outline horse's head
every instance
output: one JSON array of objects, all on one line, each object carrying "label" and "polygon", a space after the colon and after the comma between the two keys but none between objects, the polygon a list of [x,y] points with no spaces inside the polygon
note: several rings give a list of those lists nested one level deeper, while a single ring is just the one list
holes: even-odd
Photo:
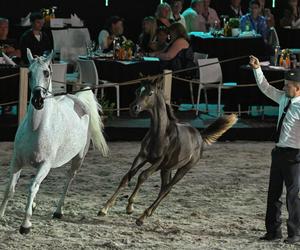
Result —
[{"label": "horse's head", "polygon": [[151,110],[156,104],[156,99],[159,94],[161,94],[162,84],[162,80],[161,78],[157,78],[154,80],[145,80],[141,82],[141,86],[137,89],[135,93],[136,97],[134,101],[130,106],[130,111],[132,115],[136,116],[141,112],[145,110]]},{"label": "horse's head", "polygon": [[29,80],[32,96],[31,102],[35,109],[39,110],[43,108],[44,104],[44,100],[45,98],[49,93],[52,89],[51,82],[51,68],[50,66],[53,55],[53,51],[46,57],[39,57],[33,58],[31,51],[27,48],[27,57],[30,64],[29,69]]}]

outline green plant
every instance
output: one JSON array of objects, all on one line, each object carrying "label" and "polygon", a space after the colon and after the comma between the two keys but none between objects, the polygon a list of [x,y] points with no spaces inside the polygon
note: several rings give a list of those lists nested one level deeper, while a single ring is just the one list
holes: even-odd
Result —
[{"label": "green plant", "polygon": [[232,28],[240,28],[240,22],[239,18],[230,18],[229,21],[229,26]]},{"label": "green plant", "polygon": [[133,41],[131,40],[127,40],[122,43],[122,47],[126,50],[128,50],[130,47],[132,50],[135,45]]},{"label": "green plant", "polygon": [[100,99],[99,100],[99,104],[101,105],[103,112],[103,114],[109,118],[111,118],[113,115],[114,110],[113,109],[115,108],[115,104],[114,102],[110,102],[109,100],[104,97]]}]

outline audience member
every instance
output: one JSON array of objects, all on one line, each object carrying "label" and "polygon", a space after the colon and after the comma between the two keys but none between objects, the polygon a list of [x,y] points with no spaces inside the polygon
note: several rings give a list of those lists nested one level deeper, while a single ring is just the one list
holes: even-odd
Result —
[{"label": "audience member", "polygon": [[272,14],[270,9],[269,8],[265,8],[265,4],[266,0],[259,0],[260,4],[261,11],[260,14],[261,15],[265,17],[267,22],[268,27],[270,28],[275,26],[275,22],[274,15]]},{"label": "audience member", "polygon": [[171,6],[172,12],[171,19],[175,21],[181,23],[186,29],[186,25],[185,18],[180,14],[182,10],[183,6],[183,0],[174,0],[171,2]]},{"label": "audience member", "polygon": [[288,27],[296,28],[300,28],[300,10],[298,0],[288,0],[288,5],[284,12],[283,18],[280,21],[280,26],[283,27],[290,26]]},{"label": "audience member", "polygon": [[201,15],[205,18],[206,28],[206,32],[208,32],[211,26],[216,28],[220,27],[220,20],[216,11],[212,8],[210,8],[210,6],[211,0],[204,0],[204,10],[202,14]]},{"label": "audience member", "polygon": [[123,23],[124,20],[120,17],[116,16],[111,16],[106,22],[105,29],[101,30],[98,36],[98,43],[101,48],[104,52],[107,52],[113,50],[113,40],[118,39],[120,43],[122,43],[127,40],[126,39],[124,35],[123,37],[124,28]]},{"label": "audience member", "polygon": [[172,24],[173,20],[171,20],[171,8],[169,4],[167,3],[162,3],[157,6],[157,7],[155,15],[157,20],[157,26],[164,26],[168,27]]},{"label": "audience member", "polygon": [[142,33],[139,38],[139,45],[141,49],[142,52],[146,52],[147,53],[155,50],[156,37],[157,27],[156,20],[154,17],[150,16],[144,18],[142,28]]},{"label": "audience member", "polygon": [[20,45],[22,61],[25,63],[28,63],[26,50],[29,48],[34,56],[42,56],[47,54],[51,52],[52,48],[52,43],[48,36],[47,35],[42,29],[44,25],[44,19],[41,13],[37,12],[30,14],[31,29],[27,30],[22,36],[20,40]]},{"label": "audience member", "polygon": [[205,22],[206,22],[203,16],[202,15],[204,11],[204,0],[192,0],[190,8],[186,9],[182,14],[185,19],[186,23],[186,29],[189,34],[189,32],[200,31],[205,32],[206,30]]},{"label": "audience member", "polygon": [[246,31],[250,31],[254,30],[257,34],[263,35],[262,36],[267,43],[267,40],[269,31],[265,17],[261,16],[260,13],[260,4],[258,0],[251,0],[249,4],[249,13],[245,15],[241,18],[241,29],[243,32]]},{"label": "audience member", "polygon": [[21,56],[21,52],[18,47],[17,41],[14,39],[12,39],[8,38],[9,26],[9,20],[5,18],[0,18],[0,47],[2,47],[2,50],[7,56],[12,57],[16,57],[20,58]]},{"label": "audience member", "polygon": [[230,0],[230,4],[226,10],[225,10],[224,14],[226,15],[230,18],[240,18],[244,15],[243,14],[241,3],[241,0]]}]

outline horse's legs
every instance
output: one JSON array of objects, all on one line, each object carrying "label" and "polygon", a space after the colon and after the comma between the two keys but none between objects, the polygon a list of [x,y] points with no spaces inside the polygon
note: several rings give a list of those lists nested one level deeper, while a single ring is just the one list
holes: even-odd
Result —
[{"label": "horse's legs", "polygon": [[4,216],[6,208],[9,198],[12,198],[15,191],[15,187],[20,176],[21,171],[21,167],[17,165],[15,158],[16,157],[14,157],[11,163],[10,168],[10,177],[4,196],[0,209],[0,218],[2,218]]},{"label": "horse's legs", "polygon": [[176,174],[174,176],[169,183],[161,187],[161,190],[158,196],[158,197],[150,207],[146,209],[142,215],[137,219],[136,224],[140,226],[144,223],[144,219],[151,216],[160,203],[168,194],[171,190],[174,185],[183,178],[184,175],[194,166],[195,162],[193,161],[191,162],[177,170]]},{"label": "horse's legs", "polygon": [[131,214],[133,211],[133,204],[135,200],[136,195],[137,195],[139,190],[144,182],[155,172],[160,165],[161,161],[158,163],[156,163],[152,165],[152,166],[145,170],[139,175],[138,180],[138,181],[135,188],[133,192],[128,200],[128,204],[126,210],[128,214]]},{"label": "horse's legs", "polygon": [[123,177],[116,191],[106,203],[104,207],[99,211],[98,215],[101,216],[105,216],[110,208],[113,206],[119,193],[130,181],[132,177],[136,174],[138,170],[144,166],[147,162],[147,160],[139,154],[134,160],[134,161],[131,168],[130,169]]},{"label": "horse's legs", "polygon": [[67,178],[61,197],[59,201],[56,209],[54,213],[53,214],[53,218],[56,218],[61,219],[63,215],[63,211],[62,210],[67,193],[72,182],[77,172],[81,166],[84,158],[80,158],[78,154],[77,156],[76,156],[72,159],[72,163],[71,167],[68,171],[67,174]]},{"label": "horse's legs", "polygon": [[31,215],[32,217],[33,203],[34,199],[39,189],[39,187],[41,183],[48,174],[51,168],[49,164],[43,163],[42,163],[38,170],[37,174],[36,175],[33,179],[33,180],[29,189],[29,195],[27,201],[25,216],[24,220],[21,225],[20,229],[20,233],[23,234],[28,234],[32,225],[30,221]]}]

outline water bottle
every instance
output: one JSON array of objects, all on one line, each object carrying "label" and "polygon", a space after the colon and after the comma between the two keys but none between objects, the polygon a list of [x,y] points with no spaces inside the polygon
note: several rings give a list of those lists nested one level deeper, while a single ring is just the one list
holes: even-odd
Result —
[{"label": "water bottle", "polygon": [[274,66],[278,66],[278,58],[280,54],[280,46],[276,46],[274,52]]}]

